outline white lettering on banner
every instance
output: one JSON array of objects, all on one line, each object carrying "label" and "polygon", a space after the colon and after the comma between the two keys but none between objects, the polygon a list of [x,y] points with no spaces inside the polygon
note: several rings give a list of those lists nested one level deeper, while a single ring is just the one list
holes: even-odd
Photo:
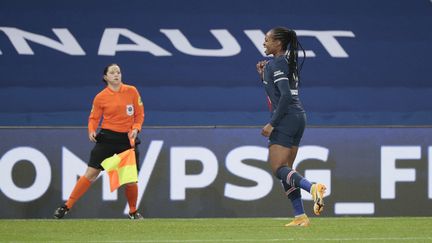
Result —
[{"label": "white lettering on banner", "polygon": [[[156,56],[171,56],[172,54],[157,45],[149,40],[127,29],[121,28],[106,28],[103,34],[100,44],[98,54],[108,56],[115,56],[116,52],[123,51],[127,51],[148,52]],[[121,35],[128,38],[137,44],[119,44],[118,40]]]},{"label": "white lettering on banner", "polygon": [[241,47],[239,45],[237,41],[228,31],[224,29],[218,30],[209,30],[218,41],[222,48],[214,50],[212,49],[206,49],[196,48],[191,45],[187,38],[183,35],[181,31],[177,29],[161,29],[160,31],[166,35],[177,49],[178,50],[186,54],[194,56],[207,56],[224,57],[237,55],[241,51]]},{"label": "white lettering on banner", "polygon": [[[16,201],[26,202],[40,198],[48,189],[51,182],[51,168],[48,159],[40,151],[30,147],[17,147],[7,151],[0,159],[0,190],[9,198]],[[205,188],[214,182],[219,173],[219,164],[215,155],[212,151],[204,147],[172,147],[170,151],[170,199],[175,200],[186,200],[186,190],[194,188]],[[241,146],[233,149],[227,154],[225,164],[228,171],[236,176],[256,182],[256,185],[247,187],[226,183],[224,189],[224,197],[246,201],[257,200],[266,196],[272,189],[273,183],[271,174],[267,171],[243,163],[244,160],[251,159],[265,161],[268,153],[267,148],[256,146]],[[396,182],[416,182],[416,169],[396,168],[396,160],[421,160],[421,146],[381,146],[381,199],[396,199]],[[88,165],[64,146],[62,148],[62,199],[67,200],[79,176],[83,174]],[[139,174],[139,188],[138,203],[141,201],[155,167],[163,145],[163,141],[151,141]],[[21,188],[15,185],[12,176],[13,167],[21,160],[29,161],[34,167],[36,172],[34,184],[26,188]],[[327,148],[319,146],[301,146],[293,166],[295,168],[305,161],[310,159],[326,162],[330,152]],[[331,169],[307,169],[304,173],[305,178],[313,182],[322,182],[327,185],[327,196],[331,195]],[[117,200],[117,192],[109,193],[109,180],[106,173],[102,173],[102,196],[104,201],[111,200]],[[428,150],[428,198],[432,199],[432,145]],[[199,161],[204,169],[198,174],[186,175],[187,161],[191,160]],[[304,193],[302,197],[306,200],[311,200],[309,193]],[[126,204],[125,213],[128,209]]]},{"label": "white lettering on banner", "polygon": [[[216,179],[218,172],[218,162],[216,157],[212,151],[203,147],[172,147],[170,151],[170,173],[171,177],[170,182],[170,200],[185,200],[186,196],[186,189],[191,188],[204,188],[211,184]],[[202,163],[203,169],[200,174],[188,175],[186,173],[186,165],[188,160],[200,161]]]},{"label": "white lettering on banner", "polygon": [[[35,55],[27,41],[31,41],[62,52],[71,55],[87,55],[77,41],[67,28],[54,28],[52,29],[61,42],[56,41],[42,35],[36,34],[13,27],[0,27],[0,31],[4,31],[19,55]],[[172,54],[155,43],[144,37],[125,28],[105,28],[100,43],[98,51],[98,55],[105,56],[114,56],[119,52],[130,51],[141,52],[147,52],[155,56],[172,56]],[[172,43],[177,50],[185,54],[193,56],[222,57],[234,56],[241,52],[241,47],[235,37],[226,29],[209,30],[222,47],[219,49],[205,49],[193,47],[190,42],[182,33],[179,29],[159,29]],[[318,40],[331,57],[338,58],[349,58],[348,54],[337,39],[339,37],[344,37],[355,38],[353,31],[330,30],[324,31],[302,30],[296,30],[298,36],[311,37]],[[262,30],[256,29],[244,30],[245,35],[249,38],[261,54],[265,56],[263,45],[263,41],[265,35]],[[120,36],[126,37],[136,44],[118,44]],[[306,57],[316,57],[315,53],[310,50],[306,50]],[[299,55],[304,54],[300,51]]]},{"label": "white lettering on banner", "polygon": [[256,182],[257,186],[247,187],[239,186],[228,183],[225,186],[225,190],[224,194],[226,197],[238,200],[248,201],[257,200],[264,197],[269,194],[273,186],[273,178],[267,171],[242,163],[243,160],[250,159],[260,160],[266,162],[268,155],[268,149],[266,148],[255,146],[243,146],[234,149],[227,154],[226,161],[226,167],[231,173],[240,177],[251,180]]},{"label": "white lettering on banner", "polygon": [[[322,45],[331,56],[337,58],[346,58],[350,56],[347,53],[343,48],[336,38],[337,37],[349,37],[354,38],[355,36],[352,31],[323,31],[301,30],[296,30],[298,36],[315,37]],[[265,35],[261,30],[245,30],[244,32],[251,40],[255,46],[260,52],[263,56],[267,56],[264,51],[263,42]],[[314,52],[310,50],[305,50],[306,57],[314,57],[316,56]],[[303,56],[303,52],[299,52],[299,56]]]},{"label": "white lettering on banner", "polygon": [[[12,149],[3,155],[0,161],[0,190],[10,199],[21,202],[28,202],[40,198],[49,188],[51,180],[51,168],[48,160],[43,153],[31,147],[17,147]],[[21,188],[16,186],[12,178],[12,171],[15,164],[23,159],[33,164],[35,171],[35,179],[32,185],[26,188]]]},{"label": "white lettering on banner", "polygon": [[[170,175],[168,179],[170,183],[169,197],[173,200],[187,200],[186,195],[187,189],[206,189],[220,176],[222,180],[226,179],[219,170],[226,168],[226,172],[243,179],[257,183],[252,186],[240,186],[227,182],[223,185],[224,192],[220,197],[243,201],[259,200],[267,196],[273,188],[273,180],[270,170],[261,169],[249,164],[245,164],[244,160],[256,160],[265,162],[268,154],[268,148],[257,146],[240,146],[228,151],[225,160],[225,168],[223,163],[218,163],[217,158],[213,151],[205,147],[171,147],[169,160],[170,166]],[[33,147],[15,147],[6,152],[0,159],[0,192],[7,198],[13,201],[26,203],[40,198],[46,194],[50,186],[57,187],[61,185],[50,185],[53,172],[48,159],[43,153]],[[397,168],[397,160],[406,160],[410,163],[417,163],[421,158],[421,146],[409,146],[381,146],[381,199],[396,199],[396,184],[403,182],[416,182],[416,170],[412,168]],[[86,168],[87,164],[67,148],[63,146],[61,149],[62,155],[61,181],[62,199],[67,200],[79,176],[83,174]],[[139,174],[138,205],[142,199],[155,168],[158,159],[161,152],[164,141],[150,141],[150,143]],[[318,160],[327,164],[330,150],[320,146],[301,146],[293,166],[295,168],[308,160]],[[335,214],[374,214],[374,202],[335,202]],[[33,165],[35,173],[34,181],[31,186],[19,187],[14,181],[21,178],[13,178],[14,167],[21,161],[27,161]],[[321,181],[328,186],[326,196],[331,195],[331,169],[306,169],[304,172],[305,178],[313,182]],[[117,192],[110,193],[107,173],[102,173],[102,197],[103,201],[112,200],[117,200]],[[428,198],[432,199],[432,145],[427,148],[428,182]],[[186,174],[188,162],[192,160],[201,162],[202,171],[196,174]],[[303,193],[303,198],[310,200],[309,193]],[[128,213],[128,206],[125,205],[124,214]]]},{"label": "white lettering on banner", "polygon": [[55,34],[59,38],[60,42],[50,39],[44,36],[21,30],[17,28],[9,27],[0,27],[0,30],[4,32],[8,37],[15,48],[19,54],[24,55],[34,55],[33,51],[27,42],[27,41],[31,41],[62,52],[66,53],[66,54],[79,56],[80,55],[85,55],[84,51],[79,44],[72,34],[65,28],[54,28],[52,29]]},{"label": "white lettering on banner", "polygon": [[381,199],[396,199],[396,182],[414,182],[416,179],[416,174],[415,169],[396,169],[396,160],[421,159],[421,146],[382,146],[381,149]]},{"label": "white lettering on banner", "polygon": [[[32,148],[18,147],[6,153],[2,158],[0,166],[0,185],[5,194],[18,201],[32,200],[42,196],[49,186],[51,175],[51,171],[48,161],[41,152]],[[172,147],[170,155],[170,181],[171,185],[170,196],[172,200],[186,200],[186,188],[204,188],[213,183],[218,174],[218,160],[212,151],[203,147]],[[272,190],[273,184],[272,175],[267,171],[241,163],[246,159],[267,160],[268,152],[267,148],[255,146],[243,146],[232,149],[226,156],[226,168],[234,175],[257,182],[257,186],[243,187],[226,183],[224,190],[224,196],[234,199],[247,201],[256,200],[266,196]],[[77,180],[85,171],[88,164],[82,160],[68,149],[62,146],[62,199],[67,200],[75,185]],[[29,189],[23,193],[15,192],[22,189],[16,187],[11,177],[12,168],[15,163],[24,159],[30,160],[36,168],[37,174],[37,179],[32,187],[32,193],[27,193]],[[151,141],[139,174],[139,187],[138,204],[140,203],[152,174],[164,141]],[[317,159],[326,162],[328,155],[328,149],[317,146],[304,146],[299,148],[299,152],[293,167],[308,159]],[[331,190],[330,170],[305,170],[305,177],[313,181],[321,181],[327,184],[329,195]],[[102,179],[102,197],[103,201],[112,200],[117,200],[117,191],[110,193],[109,188],[109,179],[106,173],[101,173]],[[203,166],[203,171],[195,175],[186,175],[187,160],[196,160],[201,162]],[[126,204],[125,213],[129,210]],[[23,153],[27,157],[22,157]]]},{"label": "white lettering on banner", "polygon": [[[78,178],[83,175],[87,167],[87,163],[83,161],[64,146],[62,149],[62,183],[63,187],[62,190],[62,199],[66,201],[69,197],[76,183]],[[96,180],[102,176],[102,196],[103,200],[108,201],[113,201],[117,200],[117,191],[110,192],[109,178],[107,173],[101,173]]]},{"label": "white lettering on banner", "polygon": [[346,214],[355,215],[362,215],[366,214],[373,215],[375,212],[375,204],[372,202],[336,202],[334,206],[335,210],[335,214],[343,214],[348,215]]},{"label": "white lettering on banner", "polygon": [[[303,146],[299,147],[297,156],[293,164],[294,169],[301,163],[306,160],[315,159],[323,162],[327,162],[329,151],[327,148],[319,146]],[[310,170],[305,170],[304,177],[312,182],[320,182],[325,184],[327,188],[325,197],[330,196],[331,194],[331,170],[325,169],[318,170],[314,170],[308,169]],[[302,198],[305,200],[313,200],[309,192],[305,192],[302,188],[303,192],[302,193]]]},{"label": "white lettering on banner", "polygon": [[318,40],[329,53],[332,57],[342,58],[346,58],[349,56],[348,55],[342,47],[335,37],[351,37],[351,38],[355,37],[354,33],[350,31],[320,31],[302,30],[298,30],[297,33],[298,36],[309,36],[317,38]]}]

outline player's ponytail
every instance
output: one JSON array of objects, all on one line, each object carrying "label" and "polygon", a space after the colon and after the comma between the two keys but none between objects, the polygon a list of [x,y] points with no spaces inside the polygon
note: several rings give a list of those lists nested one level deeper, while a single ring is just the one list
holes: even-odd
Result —
[{"label": "player's ponytail", "polygon": [[296,33],[294,30],[288,30],[288,39],[289,41],[287,45],[287,49],[289,50],[288,55],[288,62],[290,69],[297,73],[295,74],[298,75],[298,65],[297,67],[298,61],[298,41]]},{"label": "player's ponytail", "polygon": [[[277,27],[272,29],[273,38],[280,41],[282,46],[283,51],[288,51],[287,55],[289,68],[294,71],[298,77],[301,70],[306,56],[305,52],[303,48],[298,40],[296,32],[294,30],[283,27]],[[303,53],[303,57],[304,57],[299,67],[298,62],[298,52],[300,48]]]}]

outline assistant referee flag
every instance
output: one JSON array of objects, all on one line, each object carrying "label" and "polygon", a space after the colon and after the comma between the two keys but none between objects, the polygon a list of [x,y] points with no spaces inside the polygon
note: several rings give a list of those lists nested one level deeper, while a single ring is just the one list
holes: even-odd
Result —
[{"label": "assistant referee flag", "polygon": [[101,163],[102,167],[106,170],[109,176],[110,182],[110,191],[113,192],[121,186],[127,183],[137,182],[138,181],[136,160],[134,148],[131,148],[119,154],[115,154],[111,157],[107,158]]}]

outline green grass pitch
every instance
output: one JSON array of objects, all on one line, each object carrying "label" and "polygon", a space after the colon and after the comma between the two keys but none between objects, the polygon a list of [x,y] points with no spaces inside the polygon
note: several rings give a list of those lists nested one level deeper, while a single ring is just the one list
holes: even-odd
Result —
[{"label": "green grass pitch", "polygon": [[139,221],[134,221],[126,219],[88,219],[40,220],[36,219],[18,220],[0,220],[0,242],[150,242],[172,243],[201,242],[292,242],[296,241],[309,242],[316,242],[320,241],[329,242],[353,241],[358,242],[432,242],[432,217],[391,217],[387,218],[381,217],[370,218],[366,217],[340,217],[318,218],[312,217],[310,227],[290,228],[282,226],[290,219],[274,218],[220,218],[198,219],[147,219]]}]

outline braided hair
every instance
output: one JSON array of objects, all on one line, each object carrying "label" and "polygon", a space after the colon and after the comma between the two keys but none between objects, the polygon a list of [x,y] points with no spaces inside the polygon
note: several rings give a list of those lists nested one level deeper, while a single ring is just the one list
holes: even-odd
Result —
[{"label": "braided hair", "polygon": [[[305,51],[298,40],[297,35],[295,31],[284,27],[276,27],[271,30],[273,37],[273,39],[281,41],[282,45],[282,50],[287,51],[288,63],[290,69],[299,77],[299,74],[303,66],[305,59],[306,55]],[[300,47],[303,53],[303,58],[299,67],[298,64],[298,53]]]}]

